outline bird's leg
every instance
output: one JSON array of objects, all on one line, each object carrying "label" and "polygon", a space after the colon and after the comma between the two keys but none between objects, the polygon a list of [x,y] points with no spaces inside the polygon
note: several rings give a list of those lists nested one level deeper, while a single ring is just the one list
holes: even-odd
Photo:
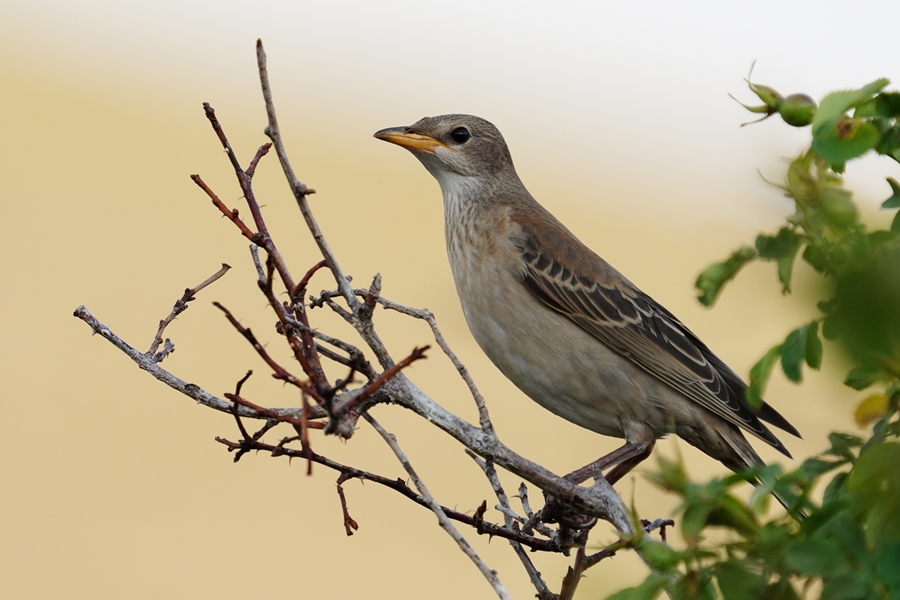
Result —
[{"label": "bird's leg", "polygon": [[623,476],[635,466],[648,457],[655,443],[654,438],[644,442],[637,443],[627,442],[623,446],[587,465],[565,476],[566,479],[576,484],[580,484],[589,478],[602,476],[603,469],[611,466],[615,467],[606,478],[610,485]]},{"label": "bird's leg", "polygon": [[[571,483],[579,484],[592,477],[603,477],[602,470],[608,467],[614,467],[605,478],[611,485],[649,456],[655,443],[655,439],[651,438],[646,441],[638,442],[628,442],[623,446],[588,465],[565,476]],[[526,532],[540,521],[547,523],[560,523],[558,542],[567,547],[571,546],[579,532],[591,528],[597,520],[580,513],[577,508],[562,502],[545,492],[545,506],[525,524]]]},{"label": "bird's leg", "polygon": [[614,485],[619,480],[650,455],[655,445],[655,439],[649,443],[645,451],[628,459],[624,460],[611,469],[604,477],[610,485]]}]

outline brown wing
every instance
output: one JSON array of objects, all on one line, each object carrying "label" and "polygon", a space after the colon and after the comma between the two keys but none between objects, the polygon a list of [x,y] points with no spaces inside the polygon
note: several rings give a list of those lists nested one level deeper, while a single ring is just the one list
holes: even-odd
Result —
[{"label": "brown wing", "polygon": [[[786,449],[744,401],[744,382],[676,318],[585,246],[559,224],[558,228],[528,231],[525,225],[518,246],[526,265],[522,281],[530,291],[549,307],[563,314],[613,350],[699,404],[772,445],[784,454],[790,456]],[[764,418],[796,435],[796,430],[772,408],[766,405]],[[553,239],[538,240],[539,235]]]}]

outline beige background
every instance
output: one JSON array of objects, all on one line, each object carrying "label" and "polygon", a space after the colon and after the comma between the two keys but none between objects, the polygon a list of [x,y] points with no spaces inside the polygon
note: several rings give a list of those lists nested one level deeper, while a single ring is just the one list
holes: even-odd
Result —
[{"label": "beige background", "polygon": [[[348,502],[361,530],[345,538],[332,473],[320,467],[308,478],[302,464],[250,454],[237,465],[213,437],[237,435],[232,419],[195,405],[152,379],[70,314],[80,303],[135,346],[145,350],[160,319],[180,294],[226,262],[235,267],[167,330],[178,350],[163,366],[216,394],[230,390],[248,367],[258,372],[244,389],[250,400],[273,406],[297,405],[296,393],[271,380],[260,361],[210,304],[222,301],[288,362],[255,286],[246,243],[187,177],[198,172],[231,205],[241,207],[232,172],[200,109],[201,101],[211,101],[245,163],[266,139],[252,49],[257,36],[265,40],[287,147],[302,178],[315,189],[314,210],[346,270],[362,283],[381,271],[387,298],[432,309],[489,401],[496,427],[507,445],[561,473],[581,465],[619,444],[561,422],[526,399],[483,358],[462,321],[443,248],[438,186],[411,155],[370,138],[375,130],[446,112],[469,112],[492,119],[507,136],[521,175],[535,195],[584,240],[679,316],[741,373],[792,327],[811,316],[805,298],[780,298],[771,266],[752,265],[709,312],[694,302],[692,283],[699,270],[760,230],[775,228],[790,206],[760,175],[778,181],[785,158],[801,150],[806,134],[773,121],[741,129],[748,116],[725,93],[752,101],[741,79],[757,58],[756,79],[785,91],[814,94],[897,74],[893,41],[877,24],[897,22],[900,5],[827,3],[632,3],[628,8],[604,3],[442,3],[264,3],[51,1],[3,4],[0,22],[0,173],[2,177],[2,424],[0,442],[0,595],[4,598],[394,598],[491,598],[491,590],[426,511],[373,484],[347,483]],[[476,468],[447,437],[397,407],[378,407],[374,413],[398,438],[439,500],[465,511],[494,498]],[[784,438],[798,459],[822,449],[828,429],[853,429],[848,416],[855,394],[818,373],[796,388],[776,372],[767,398],[803,431],[806,441]],[[317,260],[274,158],[259,166],[256,188],[274,232],[297,275]],[[316,436],[313,447],[334,458],[396,478],[404,473],[370,429],[363,426],[348,444]],[[475,420],[473,404],[449,364],[435,351],[408,374],[447,408]],[[884,225],[877,203],[888,194],[883,176],[900,176],[896,164],[872,158],[849,173],[867,220]],[[580,597],[602,597],[644,577],[635,557],[624,553],[589,572]],[[466,534],[517,599],[534,593],[505,543]],[[379,311],[380,331],[397,357],[431,339],[425,326]],[[653,490],[639,474],[618,486],[646,517],[669,516],[677,500]],[[724,473],[723,467],[680,444],[696,479]],[[538,556],[538,566],[556,589],[567,561]],[[346,331],[324,312],[317,323],[326,331]],[[609,528],[599,527],[593,545],[614,541]],[[827,352],[825,368],[840,366],[833,352]],[[330,285],[324,276],[314,280],[313,291]],[[801,267],[800,288],[814,279]]]}]

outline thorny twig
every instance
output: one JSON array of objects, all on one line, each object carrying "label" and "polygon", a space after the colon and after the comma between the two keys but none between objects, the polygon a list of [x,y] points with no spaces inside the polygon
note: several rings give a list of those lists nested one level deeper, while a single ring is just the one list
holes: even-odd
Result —
[{"label": "thorny twig", "polygon": [[[433,314],[427,309],[415,309],[389,300],[381,296],[372,294],[371,290],[353,289],[354,295],[364,297],[367,305],[376,303],[380,304],[386,309],[395,311],[406,315],[423,320],[430,326],[435,341],[452,363],[468,387],[477,407],[479,414],[479,424],[484,431],[493,431],[493,426],[491,422],[486,404],[468,370],[448,345],[439,327]],[[310,307],[327,305],[332,306],[331,298],[337,296],[338,292],[332,291],[323,293],[317,298],[311,298]]]},{"label": "thorny twig", "polygon": [[[492,461],[488,460],[483,460],[467,449],[466,452],[482,470],[488,479],[494,492],[500,503],[501,511],[504,515],[504,526],[508,529],[518,530],[519,528],[510,505],[508,497],[504,490]],[[537,592],[539,600],[555,600],[556,595],[552,593],[528,554],[523,548],[521,543],[515,540],[510,540],[510,544],[523,566]],[[555,537],[551,537],[551,543],[556,543]]]},{"label": "thorny twig", "polygon": [[231,267],[223,262],[221,268],[215,273],[194,287],[185,289],[184,294],[176,301],[170,314],[164,319],[159,322],[159,326],[153,341],[146,355],[152,357],[155,362],[160,363],[170,353],[174,350],[174,345],[167,338],[163,352],[157,353],[158,348],[163,342],[163,334],[166,328],[174,319],[188,308],[188,303],[194,299],[197,293],[222,277]]},{"label": "thorny twig", "polygon": [[[269,452],[273,456],[285,456],[306,459],[344,474],[342,484],[351,478],[374,482],[398,492],[422,507],[430,508],[422,496],[412,489],[401,479],[392,479],[342,464],[312,451],[306,456],[303,450],[292,449],[287,444],[299,440],[298,436],[283,439],[276,445],[260,442],[256,434],[250,439],[242,439],[236,443],[217,436],[216,441],[226,446],[229,450],[238,452],[235,458],[235,462],[249,450],[253,450]],[[480,534],[514,540],[536,551],[553,551],[553,545],[547,540],[524,534],[522,532],[484,521],[480,525]],[[441,510],[451,519],[473,527],[478,527],[478,520],[473,516],[441,505]]]},{"label": "thorny twig", "polygon": [[[223,312],[227,319],[252,346],[260,356],[273,371],[273,377],[291,384],[317,398],[321,399],[317,392],[307,383],[302,381],[282,367],[276,362],[271,357],[249,328],[243,327],[227,308],[217,302],[212,303]],[[324,403],[323,399],[320,403]]]}]

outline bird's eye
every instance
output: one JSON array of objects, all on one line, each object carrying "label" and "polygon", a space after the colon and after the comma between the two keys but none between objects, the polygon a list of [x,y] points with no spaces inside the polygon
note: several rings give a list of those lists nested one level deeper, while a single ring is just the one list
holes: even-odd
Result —
[{"label": "bird's eye", "polygon": [[458,127],[452,131],[450,135],[453,140],[459,144],[463,144],[469,140],[471,136],[467,128],[463,127]]}]

